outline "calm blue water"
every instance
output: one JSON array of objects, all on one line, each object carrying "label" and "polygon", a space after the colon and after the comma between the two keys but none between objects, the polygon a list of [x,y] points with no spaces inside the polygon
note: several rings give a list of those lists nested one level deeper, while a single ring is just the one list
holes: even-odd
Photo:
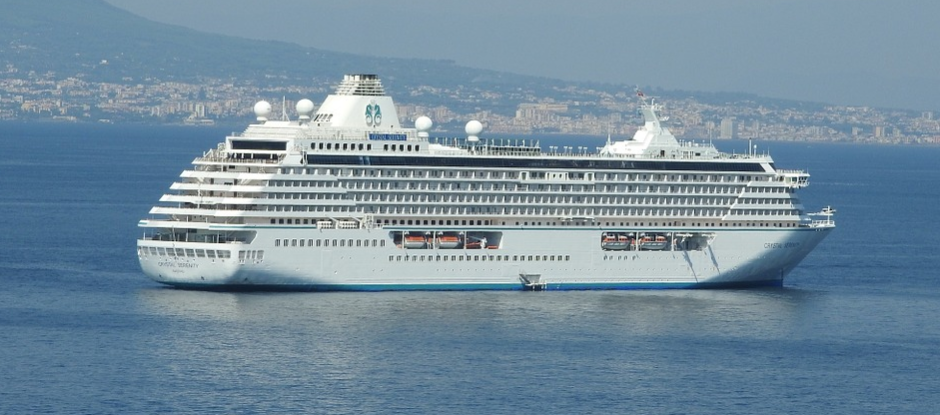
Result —
[{"label": "calm blue water", "polygon": [[807,414],[936,413],[940,407],[940,267],[937,216],[940,197],[940,148],[765,143],[782,167],[808,169],[814,176],[802,195],[807,207],[837,206],[838,229],[787,279],[784,289],[719,291],[336,293],[205,293],[164,288],[139,273],[135,255],[136,225],[186,165],[227,133],[216,129],[0,124],[0,413],[471,413],[475,414],[558,413],[703,413],[707,414],[802,413]]}]

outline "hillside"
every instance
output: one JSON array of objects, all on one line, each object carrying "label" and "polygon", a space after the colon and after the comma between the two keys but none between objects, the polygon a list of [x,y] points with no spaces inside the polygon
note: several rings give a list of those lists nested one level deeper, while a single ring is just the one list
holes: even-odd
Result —
[{"label": "hillside", "polygon": [[89,82],[154,81],[174,81],[191,82],[207,78],[236,79],[262,86],[266,84],[307,84],[312,79],[337,79],[344,73],[374,72],[382,74],[392,88],[408,88],[414,85],[452,85],[455,79],[462,83],[483,83],[490,89],[500,90],[501,85],[511,85],[515,88],[544,88],[562,82],[457,66],[451,61],[359,56],[316,49],[283,42],[253,40],[198,32],[190,29],[150,21],[98,0],[0,0],[4,13],[0,14],[0,68],[13,64],[21,71],[54,72],[58,75],[82,74]]}]

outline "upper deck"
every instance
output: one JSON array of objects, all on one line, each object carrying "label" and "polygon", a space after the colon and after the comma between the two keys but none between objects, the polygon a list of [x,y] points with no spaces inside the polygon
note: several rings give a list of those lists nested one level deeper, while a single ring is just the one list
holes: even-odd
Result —
[{"label": "upper deck", "polygon": [[731,154],[720,152],[709,142],[678,141],[662,123],[665,119],[657,115],[662,106],[640,95],[639,111],[645,120],[632,139],[611,141],[592,150],[585,146],[551,145],[544,147],[536,140],[480,139],[482,124],[474,120],[467,124],[467,137],[430,138],[429,132],[433,124],[427,117],[419,117],[412,128],[404,127],[399,120],[391,97],[386,95],[379,79],[374,75],[358,74],[346,76],[333,94],[327,97],[313,116],[313,104],[308,99],[297,103],[297,120],[269,120],[270,105],[262,101],[255,106],[258,122],[247,127],[245,131],[227,136],[225,146],[213,150],[195,161],[199,163],[291,163],[308,164],[398,165],[455,166],[596,169],[642,169],[688,171],[773,171],[773,161],[768,154]]}]

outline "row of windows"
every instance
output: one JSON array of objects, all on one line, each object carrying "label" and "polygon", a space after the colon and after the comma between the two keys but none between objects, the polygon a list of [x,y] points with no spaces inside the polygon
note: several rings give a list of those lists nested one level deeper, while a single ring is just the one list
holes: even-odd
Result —
[{"label": "row of windows", "polygon": [[[708,216],[722,216],[730,213],[740,216],[792,216],[799,213],[791,204],[783,204],[781,209],[745,209],[737,206],[733,210],[727,205],[722,206],[707,204],[696,206],[675,208],[661,207],[656,204],[635,207],[605,206],[573,207],[569,206],[557,207],[525,207],[509,205],[491,206],[467,206],[442,203],[434,205],[403,205],[393,202],[387,202],[388,205],[378,204],[366,204],[358,206],[302,205],[251,206],[239,205],[211,205],[211,209],[219,211],[252,211],[276,213],[361,214],[394,215],[443,215],[448,216],[463,215],[514,216],[562,216],[669,217],[674,218]],[[313,224],[314,220],[290,219],[269,219],[271,224]],[[196,207],[188,205],[179,205],[179,209],[192,209]],[[187,214],[179,210],[179,214]]]},{"label": "row of windows", "polygon": [[264,260],[264,250],[248,250],[246,251],[239,251],[238,257],[240,262],[244,263],[247,260],[259,262]]},{"label": "row of windows", "polygon": [[[312,204],[308,205],[210,205],[211,209],[219,211],[251,211],[292,214],[314,213],[321,214],[421,215],[451,216],[470,215],[505,216],[553,216],[630,217],[666,217],[671,218],[694,217],[717,217],[729,214],[749,217],[772,216],[793,216],[799,213],[792,204],[785,201],[766,200],[762,202],[751,201],[746,205],[767,204],[767,208],[780,207],[777,209],[748,209],[740,206],[732,208],[727,204],[720,204],[716,201],[703,201],[698,205],[683,207],[667,207],[668,204],[650,202],[645,205],[628,207],[618,206],[551,206],[542,202],[530,202],[525,204],[548,205],[541,207],[522,207],[522,203],[515,205],[488,205],[477,202],[477,206],[440,202],[432,205],[424,204],[409,204],[392,201],[382,202],[361,203],[357,206]],[[315,223],[312,219],[273,219],[269,219],[271,224],[287,224],[298,225]],[[193,204],[179,204],[179,209],[195,209]],[[176,213],[187,214],[182,210]],[[439,221],[436,224],[447,224]]]},{"label": "row of windows", "polygon": [[[350,182],[341,184],[336,182],[298,181],[278,181],[269,181],[268,187],[305,187],[321,189],[333,189],[342,187],[342,189],[371,191],[382,190],[412,190],[430,192],[428,193],[464,191],[475,192],[480,191],[497,193],[502,192],[524,192],[549,194],[563,192],[599,197],[608,196],[612,193],[657,193],[663,195],[700,195],[723,194],[737,195],[742,192],[743,186],[687,186],[644,185],[640,186],[626,185],[565,185],[498,183],[489,182],[479,183],[451,182],[387,181]],[[774,194],[785,194],[792,193],[792,189],[781,187],[757,187],[747,189],[747,194],[767,193]],[[498,193],[490,196],[503,196]],[[249,186],[253,183],[242,183]]]},{"label": "row of windows", "polygon": [[[506,195],[464,195],[446,194],[442,195],[412,194],[363,194],[354,196],[353,200],[359,202],[425,202],[490,204],[559,204],[642,205],[652,205],[656,206],[671,205],[729,205],[735,202],[738,198],[724,197],[698,197],[640,196],[626,197],[622,196],[604,197],[569,195],[546,196]],[[790,202],[791,199],[750,199],[740,199],[746,203],[761,204],[776,204]],[[325,195],[319,194],[315,199],[332,200],[349,200],[341,195]],[[283,200],[297,200],[314,199],[310,194],[303,197],[285,198]],[[279,200],[283,198],[273,198]]]},{"label": "row of windows", "polygon": [[296,180],[272,180],[267,182],[267,186],[272,187],[304,187],[327,188],[333,188],[340,187],[338,182],[332,181],[318,181]]},{"label": "row of windows", "polygon": [[389,255],[387,259],[391,262],[425,262],[429,261],[434,262],[439,262],[480,261],[512,261],[516,262],[535,261],[570,261],[570,255],[486,255]]},{"label": "row of windows", "polygon": [[[377,220],[375,224],[382,225],[449,225],[453,226],[458,225],[472,226],[491,225],[494,221],[484,220],[453,220],[449,219],[445,220],[426,219],[424,220],[404,219],[400,220],[396,219],[389,219],[387,220]],[[317,220],[313,219],[296,219],[288,218],[272,219],[270,219],[270,224],[294,224],[301,225],[316,224]]]},{"label": "row of windows", "polygon": [[320,142],[318,143],[311,143],[311,150],[357,150],[357,146],[360,151],[364,150],[368,151],[372,150],[372,143],[336,143],[326,142],[328,143]]},{"label": "row of windows", "polygon": [[[325,150],[348,151],[352,151],[356,150],[363,151],[372,151],[372,143],[343,143],[319,142],[317,143],[311,143],[311,150]],[[383,144],[383,151],[400,152],[420,152],[420,145],[416,144]]]},{"label": "row of windows", "polygon": [[[278,174],[323,175],[333,175],[341,177],[394,178],[427,178],[431,179],[444,178],[506,180],[512,180],[556,177],[565,173],[548,171],[479,170],[429,170],[425,168],[391,169],[376,168],[372,169],[331,167],[278,168]],[[766,179],[762,176],[707,174],[698,175],[623,173],[569,172],[566,177],[576,180],[595,180],[603,182],[632,182],[721,183],[743,184]],[[412,151],[411,145],[399,144],[403,147],[401,151]],[[418,151],[419,147],[415,145],[413,150]]]},{"label": "row of windows", "polygon": [[382,225],[449,225],[454,226],[458,225],[471,226],[491,225],[494,221],[482,220],[453,220],[449,219],[445,220],[437,220],[433,219],[417,220],[407,219],[409,220],[386,219],[388,220],[377,220],[375,224]]},{"label": "row of windows", "polygon": [[[277,187],[362,190],[366,191],[387,190],[414,190],[428,192],[427,194],[414,195],[424,197],[464,197],[456,194],[435,195],[434,192],[448,192],[463,191],[476,192],[480,191],[497,193],[484,196],[491,197],[507,197],[497,192],[529,192],[534,193],[543,192],[546,194],[527,196],[545,198],[554,193],[564,192],[588,198],[609,199],[616,196],[611,193],[649,193],[664,196],[691,195],[690,196],[719,194],[738,195],[742,191],[741,187],[725,186],[667,186],[597,185],[584,186],[578,185],[530,185],[510,183],[472,183],[450,182],[395,182],[385,181],[353,182],[343,185],[338,182],[272,180],[267,183],[267,187]],[[792,189],[780,187],[757,187],[748,189],[745,196],[755,194],[792,194]],[[297,198],[297,196],[310,193],[269,193],[268,198]],[[366,194],[370,197],[385,197],[385,194]],[[250,181],[243,185],[254,185]]]},{"label": "row of windows", "polygon": [[[796,222],[761,222],[753,223],[731,222],[705,222],[653,221],[649,222],[639,221],[605,221],[601,222],[585,221],[568,221],[564,222],[552,221],[516,221],[512,222],[488,220],[472,220],[400,219],[379,219],[374,222],[379,226],[397,226],[401,225],[424,226],[493,226],[497,225],[504,226],[585,226],[654,227],[658,226],[727,227],[745,227],[749,226],[770,227],[798,227]],[[354,246],[354,242],[350,239],[348,243],[343,240],[326,240],[327,245],[321,245],[320,240],[308,239],[280,239],[275,241],[275,246]],[[370,245],[368,240],[355,242],[355,246],[386,246],[384,240],[378,241],[379,245],[373,239]],[[301,219],[294,219],[296,224],[301,224]],[[317,221],[310,219],[308,223],[313,224]],[[287,224],[291,223],[292,219],[287,219]],[[304,219],[302,223],[306,224],[308,220]],[[282,223],[285,219],[279,219]]]},{"label": "row of windows", "polygon": [[791,198],[786,197],[768,198],[700,196],[702,195],[679,196],[669,193],[663,193],[650,195],[618,196],[588,194],[582,195],[575,192],[563,192],[563,195],[544,194],[540,195],[512,194],[484,194],[478,193],[468,194],[446,193],[442,194],[428,193],[353,193],[351,198],[349,194],[319,193],[267,193],[263,199],[276,200],[352,200],[362,202],[459,202],[496,204],[511,203],[548,203],[557,204],[561,203],[590,204],[653,204],[662,205],[729,204],[739,200],[743,203],[760,204],[774,204],[791,202]]},{"label": "row of windows", "polygon": [[275,219],[273,218],[269,220],[271,224],[285,224],[285,220],[287,225],[295,224],[299,225],[303,224],[304,225],[315,224],[315,220],[309,219],[298,219],[286,218]]},{"label": "row of windows", "polygon": [[667,161],[585,158],[570,159],[564,158],[495,158],[447,156],[433,156],[335,155],[308,154],[306,160],[307,164],[316,165],[388,166],[437,167],[512,168],[594,170],[644,170],[667,171],[710,171],[733,172],[764,172],[763,166],[759,163],[749,162],[711,162],[689,161]]},{"label": "row of windows", "polygon": [[[681,195],[707,195],[720,194],[737,195],[743,190],[743,186],[664,186],[646,185],[641,186],[623,185],[564,185],[497,183],[425,182],[406,182],[371,181],[345,183],[343,189],[372,191],[379,190],[416,190],[430,193],[439,192],[455,193],[459,191],[475,192],[479,191],[496,193],[490,196],[501,196],[500,192],[522,192],[551,194],[561,192],[569,192],[586,196],[606,196],[612,193],[657,193],[664,196]],[[781,187],[757,187],[746,190],[748,194],[762,193],[783,194],[793,193],[792,189]],[[302,187],[306,185],[297,184],[292,187]],[[333,185],[323,187],[339,187]]]},{"label": "row of windows", "polygon": [[275,239],[274,243],[275,247],[325,247],[386,247],[386,241],[374,239],[369,240],[355,239]]},{"label": "row of windows", "polygon": [[[298,180],[272,180],[265,183],[245,182],[246,185],[265,185],[272,187],[341,188],[359,190],[391,190],[400,189],[436,191],[462,191],[523,192],[571,192],[588,196],[603,196],[613,193],[660,193],[666,195],[689,194],[739,194],[743,188],[739,185],[656,185],[596,184],[583,185],[486,182],[451,182],[399,181],[376,180],[370,181],[355,181],[344,183],[334,181]],[[792,189],[785,187],[762,187],[747,188],[748,194],[759,193],[775,193],[780,194],[793,193]],[[326,174],[340,173],[339,169],[291,169],[285,169],[290,174],[303,174],[318,173],[322,170]],[[433,172],[389,171],[379,170],[380,173],[397,177],[408,177],[412,172],[417,178],[426,174],[430,177]],[[214,182],[214,178],[209,178],[210,185]],[[234,182],[227,182],[228,185],[238,184]]]},{"label": "row of windows", "polygon": [[[717,217],[732,213],[738,216],[792,216],[797,214],[797,210],[787,209],[736,209],[732,211],[727,208],[616,208],[559,208],[545,207],[541,208],[488,206],[479,207],[445,206],[364,206],[360,211],[367,214],[394,215],[482,215],[509,216],[578,216],[659,217],[679,218],[688,217]],[[305,210],[302,206],[290,211],[299,212],[307,211],[314,212],[322,212],[323,208]]]},{"label": "row of windows", "polygon": [[265,199],[270,200],[293,200],[352,201],[362,203],[388,202],[393,203],[456,203],[485,204],[491,207],[501,207],[492,205],[529,204],[568,205],[623,205],[682,206],[729,206],[734,203],[757,205],[780,205],[784,207],[792,207],[793,203],[791,198],[741,198],[719,197],[635,196],[582,196],[560,195],[556,196],[480,195],[446,194],[442,195],[429,194],[355,194],[352,198],[344,194],[304,193],[269,193]]},{"label": "row of windows", "polygon": [[[142,257],[150,256],[199,258],[226,259],[231,257],[230,251],[224,250],[214,250],[183,248],[146,247],[138,247],[138,255]],[[263,251],[259,251],[262,259],[263,257]]]}]

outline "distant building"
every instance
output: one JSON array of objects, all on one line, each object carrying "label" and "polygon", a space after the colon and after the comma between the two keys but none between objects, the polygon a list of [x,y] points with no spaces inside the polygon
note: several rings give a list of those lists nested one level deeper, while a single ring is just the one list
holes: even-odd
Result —
[{"label": "distant building", "polygon": [[569,107],[565,104],[541,103],[523,103],[518,105],[516,113],[516,119],[522,120],[545,121],[549,121],[557,119],[557,114],[567,112]]},{"label": "distant building", "polygon": [[737,138],[736,129],[736,124],[733,118],[722,118],[720,125],[720,130],[719,139],[733,139]]}]

